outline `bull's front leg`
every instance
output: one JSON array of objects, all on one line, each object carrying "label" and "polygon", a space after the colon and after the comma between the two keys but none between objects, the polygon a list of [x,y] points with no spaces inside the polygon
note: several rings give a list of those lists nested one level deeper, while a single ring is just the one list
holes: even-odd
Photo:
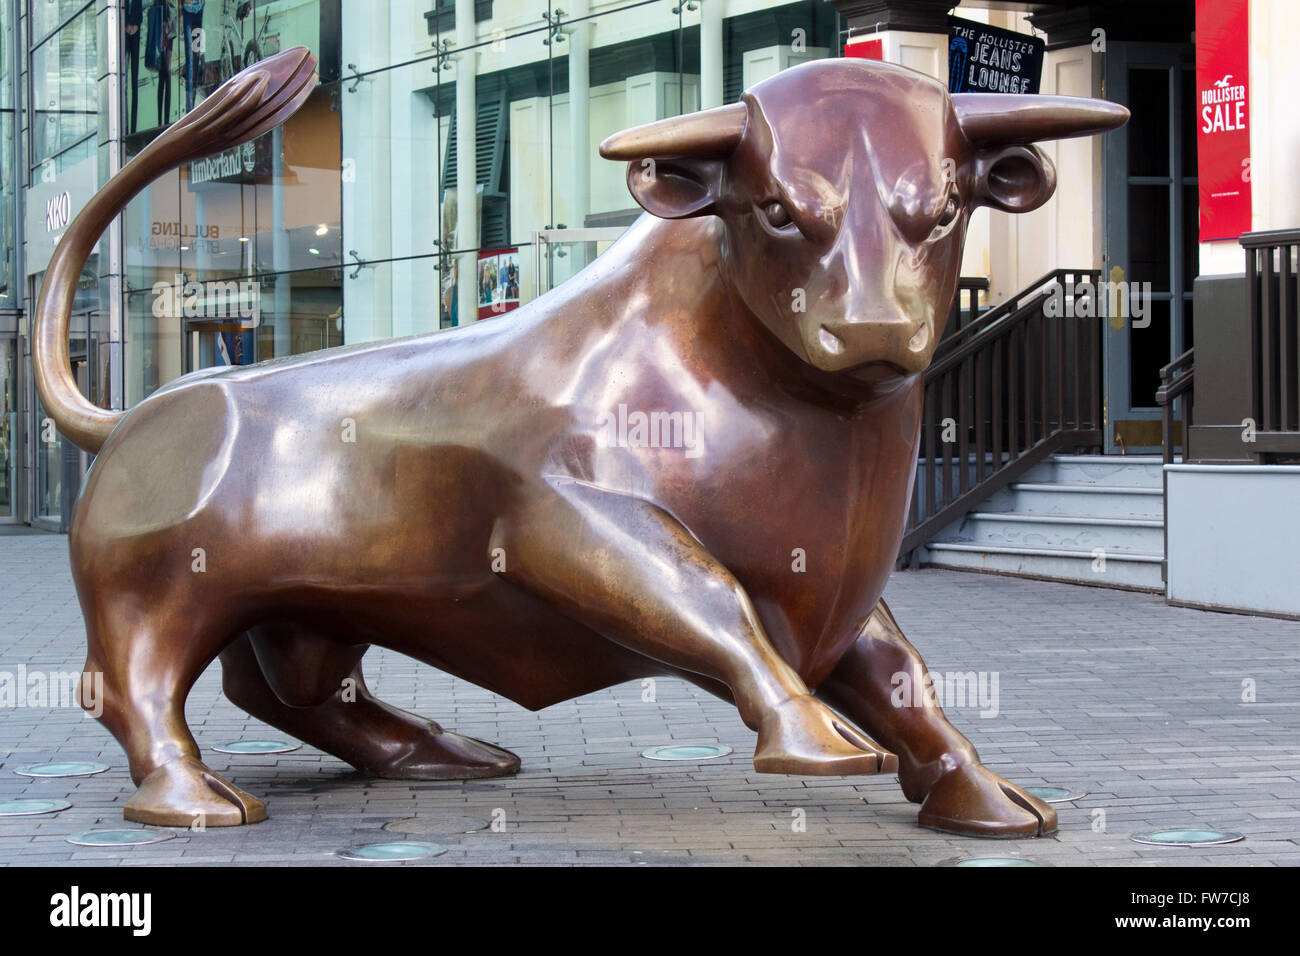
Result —
[{"label": "bull's front leg", "polygon": [[808,687],[770,644],[749,597],[736,579],[690,532],[665,511],[648,502],[571,479],[554,477],[495,527],[490,546],[505,557],[504,577],[609,639],[673,669],[698,673],[728,686],[744,723],[759,734],[753,766],[760,772],[820,775],[872,773],[896,769],[897,762],[810,694]]},{"label": "bull's front leg", "polygon": [[943,831],[985,837],[1033,837],[1053,832],[1057,825],[1056,813],[1049,805],[983,767],[972,744],[950,723],[937,703],[923,699],[902,707],[895,704],[896,674],[907,674],[913,688],[923,687],[926,673],[925,663],[900,630],[885,602],[881,600],[855,643],[816,693],[839,709],[884,746],[899,756],[899,778],[907,799],[922,805],[917,820],[923,826]]}]

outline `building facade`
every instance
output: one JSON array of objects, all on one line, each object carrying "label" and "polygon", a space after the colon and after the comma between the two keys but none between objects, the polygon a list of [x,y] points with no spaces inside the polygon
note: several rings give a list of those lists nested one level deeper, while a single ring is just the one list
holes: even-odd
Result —
[{"label": "building facade", "polygon": [[[536,4],[515,0],[0,0],[0,121],[4,271],[0,286],[0,520],[63,528],[88,459],[49,428],[31,382],[27,318],[57,237],[97,188],[159,133],[245,64],[290,46],[305,45],[319,57],[321,83],[309,102],[279,130],[239,150],[186,165],[146,188],[101,241],[85,270],[73,320],[72,361],[86,395],[103,407],[131,407],[180,374],[216,363],[241,364],[353,342],[431,331],[508,312],[583,268],[635,215],[620,165],[593,159],[595,143],[619,128],[737,99],[743,88],[774,71],[837,50],[835,10],[825,2],[730,2],[644,2]],[[227,319],[255,296],[256,315],[234,327]]]},{"label": "building facade", "polygon": [[[1062,269],[1142,288],[1141,309],[1110,316],[1100,329],[1095,452],[1116,455],[1157,452],[1171,441],[1181,449],[1184,401],[1178,402],[1173,438],[1162,424],[1161,371],[1195,344],[1197,318],[1217,342],[1234,336],[1231,297],[1202,317],[1197,277],[1244,273],[1238,238],[1199,241],[1197,0],[973,0],[390,0],[0,0],[0,520],[63,529],[88,459],[51,428],[32,387],[28,317],[55,242],[94,191],[157,135],[242,66],[292,45],[305,45],[319,57],[320,85],[305,106],[277,131],[239,149],[184,165],[145,189],[101,239],[78,288],[70,345],[77,378],[89,399],[105,407],[129,408],[180,374],[214,364],[242,364],[341,345],[498,319],[581,270],[637,216],[621,165],[597,158],[597,143],[626,126],[735,101],[752,83],[809,59],[850,55],[896,62],[948,82],[971,66],[954,41],[953,15],[1041,46],[1040,93],[1103,97],[1129,106],[1132,122],[1107,136],[1044,144],[1059,172],[1060,190],[1043,209],[1019,217],[981,209],[972,216],[963,264],[972,315],[1019,300]],[[1222,0],[1249,7],[1250,231],[1300,226],[1300,196],[1290,150],[1300,123],[1287,101],[1296,62],[1285,45],[1300,23],[1300,9],[1285,0]],[[1200,407],[1213,409],[1222,384],[1203,374],[1195,382]],[[1282,392],[1282,425],[1295,400]]]}]

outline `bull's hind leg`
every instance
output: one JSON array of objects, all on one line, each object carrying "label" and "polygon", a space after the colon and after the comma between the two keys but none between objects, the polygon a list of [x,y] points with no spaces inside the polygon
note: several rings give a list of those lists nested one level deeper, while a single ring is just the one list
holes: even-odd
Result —
[{"label": "bull's hind leg", "polygon": [[316,636],[298,625],[284,623],[257,628],[222,651],[223,689],[230,700],[256,718],[341,759],[363,773],[381,778],[426,780],[494,777],[517,773],[521,762],[514,754],[490,744],[443,730],[438,724],[375,699],[366,686],[359,663],[367,645],[349,645]]},{"label": "bull's hind leg", "polygon": [[982,837],[1033,837],[1053,832],[1057,825],[1056,811],[1042,801],[982,766],[974,746],[950,723],[939,706],[923,694],[912,694],[913,699],[896,703],[895,690],[901,685],[896,675],[905,674],[912,688],[923,688],[926,674],[924,662],[902,632],[882,599],[853,646],[818,690],[818,695],[840,709],[868,733],[899,756],[899,778],[906,798],[921,805],[917,822],[932,829]]},{"label": "bull's hind leg", "polygon": [[523,512],[497,525],[490,547],[502,549],[505,577],[616,643],[677,669],[699,674],[727,685],[745,724],[759,733],[753,766],[760,772],[825,775],[871,773],[895,769],[896,761],[814,698],[800,677],[771,645],[749,597],[729,571],[668,513],[645,501],[572,480],[554,479],[550,491],[520,506]]},{"label": "bull's hind leg", "polygon": [[185,700],[192,685],[218,651],[225,637],[216,621],[205,620],[200,602],[146,601],[140,594],[108,605],[99,601],[102,590],[83,598],[89,643],[86,673],[103,675],[102,713],[98,716],[127,752],[131,777],[139,788],[124,806],[123,815],[126,820],[161,826],[230,826],[264,820],[267,815],[264,803],[228,783],[204,765],[184,717]]}]

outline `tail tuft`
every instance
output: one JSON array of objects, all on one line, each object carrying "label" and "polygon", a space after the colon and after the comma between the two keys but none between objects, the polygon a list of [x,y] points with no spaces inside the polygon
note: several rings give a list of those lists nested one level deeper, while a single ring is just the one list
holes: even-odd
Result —
[{"label": "tail tuft", "polygon": [[142,189],[165,172],[185,162],[228,149],[269,132],[300,108],[317,84],[316,59],[305,47],[295,47],[253,64],[223,83],[212,95],[163,132],[94,195],[63,235],[47,268],[34,314],[33,361],[36,388],[45,409],[63,434],[82,449],[97,453],[125,413],[96,407],[80,393],[71,372],[68,337],[71,309],[77,281],[95,243],[110,223]]}]

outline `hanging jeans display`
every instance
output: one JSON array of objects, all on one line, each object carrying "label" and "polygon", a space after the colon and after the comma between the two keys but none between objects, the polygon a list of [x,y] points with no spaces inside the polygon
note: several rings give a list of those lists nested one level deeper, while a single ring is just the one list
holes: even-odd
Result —
[{"label": "hanging jeans display", "polygon": [[183,0],[181,18],[185,60],[186,100],[186,111],[194,108],[197,88],[205,61],[201,52],[205,46],[202,34],[204,0]]},{"label": "hanging jeans display", "polygon": [[130,101],[128,133],[134,133],[137,128],[139,87],[139,74],[141,39],[141,32],[143,21],[143,0],[127,0],[125,11],[125,48],[130,76],[128,90]]},{"label": "hanging jeans display", "polygon": [[147,33],[145,43],[145,66],[158,74],[157,107],[157,125],[166,125],[170,123],[170,110],[171,88],[170,77],[174,24],[171,17],[170,0],[154,0],[147,13]]}]

